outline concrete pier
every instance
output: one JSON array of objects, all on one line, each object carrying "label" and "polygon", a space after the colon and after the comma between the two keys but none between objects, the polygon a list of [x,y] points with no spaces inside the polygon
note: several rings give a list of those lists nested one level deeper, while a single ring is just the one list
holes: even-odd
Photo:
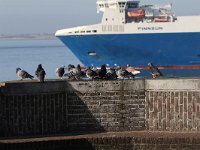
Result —
[{"label": "concrete pier", "polygon": [[[145,149],[151,146],[155,149],[160,149],[165,146],[170,149],[185,147],[185,149],[200,149],[200,78],[161,78],[157,79],[139,79],[133,80],[97,81],[83,81],[51,80],[41,83],[34,81],[27,82],[23,81],[0,83],[0,148],[9,149],[13,149],[13,145],[18,145],[19,149],[31,149],[31,145],[35,143],[39,149],[52,149],[51,140],[58,147],[55,149],[63,149],[71,146],[71,149],[80,149],[85,146],[88,149],[119,149],[120,146],[125,149],[136,147],[139,149]],[[123,141],[119,147],[113,146],[121,142],[114,142],[119,139]],[[138,143],[133,141],[140,138]],[[161,137],[163,142],[158,142]],[[31,141],[26,142],[27,138]],[[171,144],[168,142],[170,137]],[[62,143],[59,148],[59,142]],[[152,139],[154,143],[150,142]]]}]

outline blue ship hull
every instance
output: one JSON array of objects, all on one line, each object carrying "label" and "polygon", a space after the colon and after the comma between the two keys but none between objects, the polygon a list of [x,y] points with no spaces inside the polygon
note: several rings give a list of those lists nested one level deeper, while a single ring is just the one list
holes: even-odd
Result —
[{"label": "blue ship hull", "polygon": [[[100,66],[103,64],[109,64],[111,67],[115,64],[122,66],[129,64],[135,66],[146,66],[150,62],[159,66],[165,66],[188,65],[200,65],[200,33],[193,32],[189,33],[169,33],[135,34],[97,34],[93,35],[65,36],[60,36],[58,37],[75,55],[85,66],[89,66],[93,65],[96,66]],[[94,52],[97,54],[92,56],[88,52]]]}]

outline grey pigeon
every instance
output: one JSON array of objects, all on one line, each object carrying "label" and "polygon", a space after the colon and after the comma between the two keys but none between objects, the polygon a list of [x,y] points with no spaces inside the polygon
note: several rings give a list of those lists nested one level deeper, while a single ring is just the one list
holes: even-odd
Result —
[{"label": "grey pigeon", "polygon": [[44,82],[45,75],[46,75],[45,71],[42,66],[43,65],[39,64],[37,70],[36,69],[35,74],[40,82]]},{"label": "grey pigeon", "polygon": [[153,78],[155,78],[161,76],[162,76],[162,74],[158,68],[151,63],[148,63],[148,69],[151,74],[152,74]]},{"label": "grey pigeon", "polygon": [[118,78],[117,77],[115,69],[112,67],[108,69],[107,68],[106,79],[110,80],[114,80]]},{"label": "grey pigeon", "polygon": [[102,68],[96,71],[98,75],[99,78],[101,79],[105,79],[106,77],[107,70],[106,69],[106,65],[104,64],[100,67]]},{"label": "grey pigeon", "polygon": [[80,80],[81,74],[82,74],[81,70],[80,65],[76,65],[78,66],[76,68],[75,66],[70,64],[69,66],[68,64],[68,75],[69,79],[76,80]]},{"label": "grey pigeon", "polygon": [[16,72],[17,76],[21,78],[21,80],[28,78],[32,80],[33,80],[34,76],[30,75],[27,71],[23,70],[20,68],[16,68]]},{"label": "grey pigeon", "polygon": [[73,68],[75,68],[75,66],[71,64],[69,64],[68,67],[68,71],[69,71]]},{"label": "grey pigeon", "polygon": [[78,64],[77,67],[81,72],[81,77],[85,77],[86,73],[85,75],[85,69],[83,72],[81,67],[80,64]]},{"label": "grey pigeon", "polygon": [[125,69],[119,66],[117,66],[116,69],[117,78],[120,79],[124,79],[128,77],[129,74],[130,76],[130,73]]},{"label": "grey pigeon", "polygon": [[56,76],[62,79],[63,76],[65,72],[65,66],[63,64],[62,66],[57,68],[56,71]]},{"label": "grey pigeon", "polygon": [[93,67],[88,67],[86,70],[86,77],[90,79],[95,79],[93,78],[97,77],[97,75],[96,71],[91,68]]}]

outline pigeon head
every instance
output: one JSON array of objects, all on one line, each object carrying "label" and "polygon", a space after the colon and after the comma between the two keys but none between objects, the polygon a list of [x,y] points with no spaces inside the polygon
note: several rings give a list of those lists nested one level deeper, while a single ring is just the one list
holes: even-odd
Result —
[{"label": "pigeon head", "polygon": [[148,63],[148,66],[153,66],[152,63]]},{"label": "pigeon head", "polygon": [[39,63],[38,68],[42,68],[42,64],[40,64]]},{"label": "pigeon head", "polygon": [[71,64],[69,64],[67,68],[68,68],[68,71],[73,68],[75,68],[75,66]]},{"label": "pigeon head", "polygon": [[78,69],[81,69],[81,67],[79,63],[77,66]]},{"label": "pigeon head", "polygon": [[122,68],[120,66],[116,66],[115,68],[116,70],[120,70]]},{"label": "pigeon head", "polygon": [[16,67],[16,73],[22,69],[18,67],[17,69]]},{"label": "pigeon head", "polygon": [[65,68],[65,65],[61,65],[61,68]]},{"label": "pigeon head", "polygon": [[106,69],[106,65],[104,63],[101,67],[101,69]]}]

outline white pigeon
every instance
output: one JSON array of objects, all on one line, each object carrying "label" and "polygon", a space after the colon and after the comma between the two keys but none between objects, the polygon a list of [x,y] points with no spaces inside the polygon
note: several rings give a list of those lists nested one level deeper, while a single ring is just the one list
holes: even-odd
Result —
[{"label": "white pigeon", "polygon": [[61,80],[65,72],[65,66],[63,65],[60,67],[56,68],[56,76],[60,78]]},{"label": "white pigeon", "polygon": [[127,66],[126,70],[130,73],[131,73],[135,76],[141,73],[140,71],[135,69],[135,68],[131,66]]},{"label": "white pigeon", "polygon": [[33,80],[34,76],[30,75],[27,71],[23,70],[20,68],[16,68],[16,72],[17,76],[21,78],[21,80],[28,78],[32,80]]}]

